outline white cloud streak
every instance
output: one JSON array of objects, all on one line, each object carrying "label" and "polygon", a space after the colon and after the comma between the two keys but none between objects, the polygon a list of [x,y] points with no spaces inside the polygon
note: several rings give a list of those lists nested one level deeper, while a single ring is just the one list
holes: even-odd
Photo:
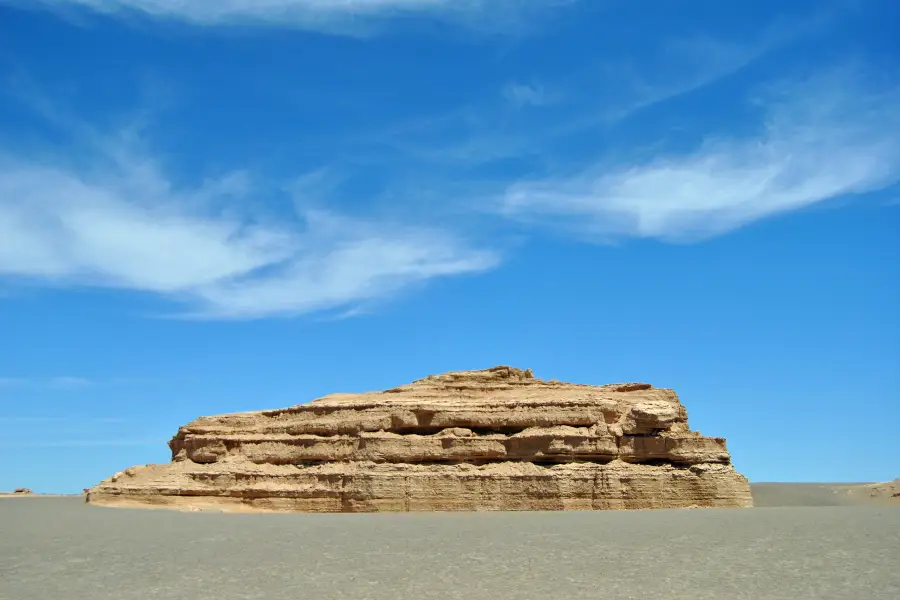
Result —
[{"label": "white cloud streak", "polygon": [[63,377],[58,377],[52,378],[49,382],[49,384],[52,388],[66,390],[80,389],[91,386],[92,382],[86,378],[78,377],[65,376]]},{"label": "white cloud streak", "polygon": [[61,391],[73,391],[114,386],[127,386],[152,384],[159,381],[151,378],[140,378],[118,377],[99,379],[91,379],[83,377],[63,376],[55,376],[51,377],[0,377],[0,392],[4,389],[19,389],[23,388],[56,390]]},{"label": "white cloud streak", "polygon": [[[502,86],[498,94],[500,102],[475,102],[444,114],[417,118],[367,132],[355,130],[342,141],[363,161],[392,160],[397,154],[426,168],[443,168],[449,166],[479,166],[496,160],[525,159],[553,162],[557,151],[571,149],[571,138],[592,129],[600,139],[610,127],[634,118],[647,109],[701,89],[735,73],[790,38],[781,29],[772,27],[750,40],[720,40],[703,37],[648,43],[648,53],[637,58],[591,59],[576,68],[560,66],[558,74],[547,74],[527,82],[514,81]],[[792,30],[798,36],[810,26],[799,21]],[[386,147],[394,151],[386,156],[382,149]],[[334,136],[322,143],[334,143]]]},{"label": "white cloud streak", "polygon": [[554,95],[549,93],[542,85],[534,84],[512,83],[504,87],[503,94],[507,101],[515,106],[520,107],[533,106],[537,107],[546,105],[555,102],[557,99]]},{"label": "white cloud streak", "polygon": [[0,278],[57,286],[84,286],[126,289],[153,293],[186,304],[189,315],[198,318],[240,319],[305,313],[335,308],[352,308],[352,304],[381,298],[433,278],[478,272],[494,267],[499,259],[493,252],[474,249],[447,231],[382,222],[366,222],[319,210],[307,210],[297,219],[279,219],[251,211],[251,196],[256,193],[246,177],[235,174],[188,189],[176,186],[151,159],[122,142],[107,148],[103,157],[86,168],[58,161],[42,162],[6,157],[0,164]]},{"label": "white cloud streak", "polygon": [[87,379],[79,377],[62,376],[43,379],[36,379],[12,377],[0,377],[0,389],[7,388],[35,387],[46,388],[57,390],[70,390],[81,389],[92,385],[94,383]]},{"label": "white cloud streak", "polygon": [[85,440],[32,440],[20,442],[6,442],[0,443],[0,447],[21,448],[79,448],[112,447],[151,446],[159,445],[159,439],[149,439],[107,439]]},{"label": "white cloud streak", "polygon": [[767,120],[758,135],[743,138],[709,137],[694,152],[657,157],[641,164],[617,165],[599,161],[576,173],[559,174],[539,180],[517,182],[507,188],[501,202],[501,212],[509,217],[534,224],[553,225],[599,240],[627,236],[673,240],[697,239],[727,232],[768,216],[808,207],[834,198],[879,190],[900,180],[900,97],[899,93],[864,92],[852,78],[830,77],[780,89],[767,104]]},{"label": "white cloud streak", "polygon": [[102,424],[120,424],[129,422],[128,419],[117,417],[92,417],[69,416],[65,417],[0,417],[0,424],[8,423],[15,424],[22,424],[41,425],[95,423]]},{"label": "white cloud streak", "polygon": [[357,34],[369,33],[376,22],[412,16],[425,16],[478,29],[507,30],[520,30],[538,12],[573,3],[578,0],[189,0],[31,0],[27,3],[19,0],[19,5],[41,5],[58,9],[82,8],[109,15],[144,15],[156,18],[175,19],[202,26],[241,25],[260,25],[322,30],[336,33]]}]

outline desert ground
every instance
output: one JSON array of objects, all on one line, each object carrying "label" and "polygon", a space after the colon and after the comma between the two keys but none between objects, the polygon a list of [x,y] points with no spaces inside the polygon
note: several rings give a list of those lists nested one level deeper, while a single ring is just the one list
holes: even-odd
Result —
[{"label": "desert ground", "polygon": [[755,483],[751,485],[755,507],[773,507],[802,506],[811,507],[834,506],[893,506],[900,507],[900,478],[889,482],[875,483]]},{"label": "desert ground", "polygon": [[877,498],[828,484],[759,484],[753,487],[759,509],[498,513],[232,515],[92,507],[78,497],[23,497],[0,500],[0,600],[83,600],[105,598],[125,600],[372,599],[534,598],[587,599],[751,599],[900,599],[900,512],[895,498]]}]

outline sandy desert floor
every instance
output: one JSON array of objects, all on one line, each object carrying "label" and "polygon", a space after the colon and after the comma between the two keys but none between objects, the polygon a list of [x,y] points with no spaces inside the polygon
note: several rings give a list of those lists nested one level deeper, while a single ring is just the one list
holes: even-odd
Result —
[{"label": "sandy desert floor", "polygon": [[751,486],[755,506],[760,507],[797,506],[891,506],[900,507],[900,479],[888,482],[874,483],[755,483]]},{"label": "sandy desert floor", "polygon": [[522,598],[567,599],[740,599],[895,600],[900,597],[900,510],[889,506],[821,507],[606,512],[328,515],[232,515],[102,508],[85,505],[81,498],[29,498],[0,501],[0,597],[4,600],[115,600],[380,599],[491,599]]}]

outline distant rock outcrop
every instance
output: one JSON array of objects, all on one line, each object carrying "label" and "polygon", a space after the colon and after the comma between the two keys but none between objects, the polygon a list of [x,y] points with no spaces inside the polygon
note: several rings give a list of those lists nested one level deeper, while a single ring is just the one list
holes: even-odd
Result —
[{"label": "distant rock outcrop", "polygon": [[172,463],[128,468],[88,490],[88,503],[125,506],[165,506],[188,509],[335,512],[400,511],[628,509],[687,507],[744,507],[753,505],[747,480],[734,469],[723,438],[709,438],[689,430],[686,411],[673,391],[638,383],[590,386],[535,379],[531,371],[499,366],[488,370],[446,373],[382,392],[332,395],[289,408],[199,418],[180,429],[170,442]]},{"label": "distant rock outcrop", "polygon": [[869,499],[881,501],[887,501],[900,502],[900,477],[892,481],[861,485],[853,492],[860,495],[865,494]]}]

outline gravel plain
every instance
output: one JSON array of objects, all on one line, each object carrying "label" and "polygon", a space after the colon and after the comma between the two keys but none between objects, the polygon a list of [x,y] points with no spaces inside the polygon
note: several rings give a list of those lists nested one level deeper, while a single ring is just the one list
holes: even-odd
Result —
[{"label": "gravel plain", "polygon": [[501,600],[509,598],[584,599],[840,599],[895,600],[900,597],[900,509],[888,507],[788,507],[739,509],[581,512],[286,515],[234,515],[106,508],[85,505],[81,498],[34,498],[0,499],[0,597],[4,600],[129,600],[434,599]]}]

